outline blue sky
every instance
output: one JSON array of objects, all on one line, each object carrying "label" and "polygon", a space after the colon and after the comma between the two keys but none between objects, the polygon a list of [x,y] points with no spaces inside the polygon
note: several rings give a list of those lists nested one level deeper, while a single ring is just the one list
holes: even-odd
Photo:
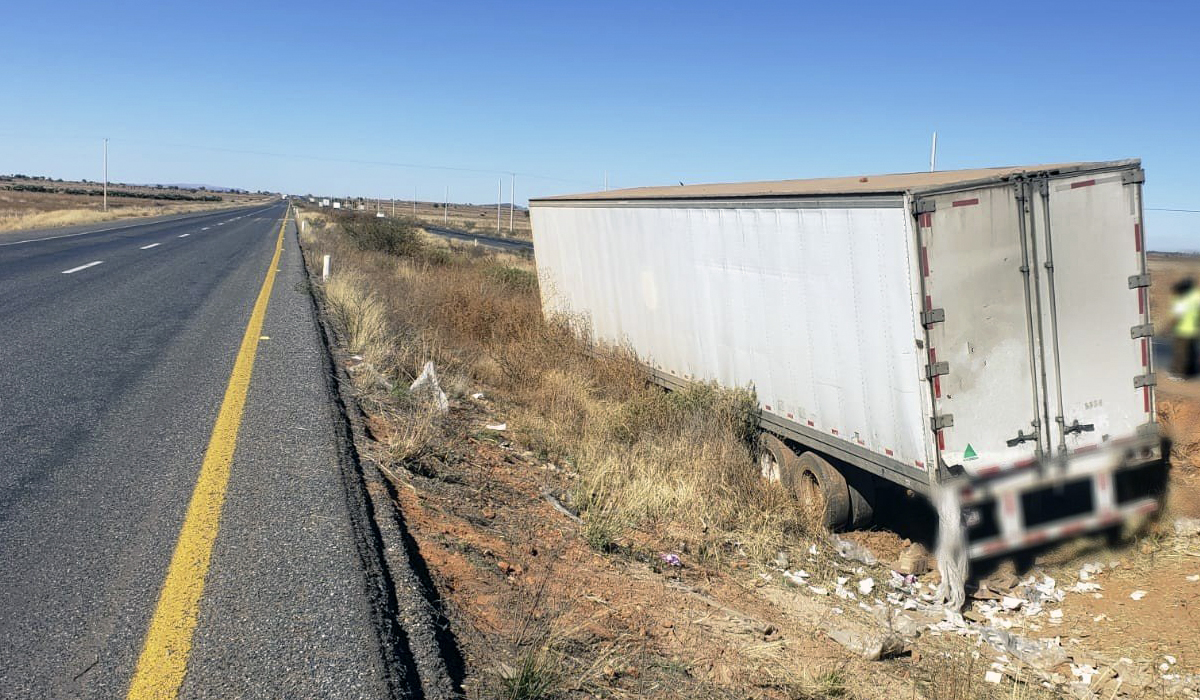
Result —
[{"label": "blue sky", "polygon": [[[13,2],[0,21],[0,171],[95,179],[101,176],[101,137],[110,137],[110,177],[128,182],[196,182],[258,189],[407,198],[440,199],[447,185],[455,201],[495,202],[497,173],[517,172],[517,197],[598,189],[607,171],[611,187],[926,170],[931,131],[939,131],[939,169],[1141,156],[1147,171],[1147,207],[1200,210],[1194,170],[1200,162],[1199,3],[1047,2],[1024,5],[943,3],[387,2],[285,3]],[[1200,214],[1149,211],[1146,233],[1155,249],[1200,249]]]}]

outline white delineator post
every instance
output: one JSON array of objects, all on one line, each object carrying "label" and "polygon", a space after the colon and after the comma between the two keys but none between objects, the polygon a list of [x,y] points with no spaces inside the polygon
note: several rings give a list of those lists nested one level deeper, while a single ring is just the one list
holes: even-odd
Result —
[{"label": "white delineator post", "polygon": [[103,171],[104,169],[103,178],[104,182],[103,189],[103,211],[107,212],[107,195],[108,173],[108,158],[107,154],[108,150],[108,138],[104,138],[103,142],[104,146],[104,164]]},{"label": "white delineator post", "polygon": [[327,281],[329,277],[330,273],[331,256],[327,254],[323,258],[322,281]]}]

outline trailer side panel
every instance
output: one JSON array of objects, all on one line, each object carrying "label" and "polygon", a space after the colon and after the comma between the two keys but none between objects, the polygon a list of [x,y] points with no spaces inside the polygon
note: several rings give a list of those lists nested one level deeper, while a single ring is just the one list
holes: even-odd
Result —
[{"label": "trailer side panel", "polygon": [[699,202],[689,206],[536,206],[531,211],[544,308],[550,313],[569,316],[597,343],[630,347],[644,362],[665,375],[685,381],[713,381],[728,387],[754,386],[763,413],[808,428],[869,451],[885,460],[923,469],[930,463],[920,370],[924,363],[914,330],[919,327],[907,210],[901,207],[796,208],[752,206],[710,208]]}]

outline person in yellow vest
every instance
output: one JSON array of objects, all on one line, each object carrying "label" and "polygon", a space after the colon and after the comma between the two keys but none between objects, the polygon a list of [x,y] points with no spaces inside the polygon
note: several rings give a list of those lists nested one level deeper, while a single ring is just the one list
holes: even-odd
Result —
[{"label": "person in yellow vest", "polygon": [[1198,371],[1197,343],[1200,338],[1200,289],[1192,278],[1188,277],[1175,284],[1172,288],[1172,316],[1174,320],[1173,330],[1174,342],[1172,352],[1172,373],[1178,377],[1187,379],[1196,376]]}]

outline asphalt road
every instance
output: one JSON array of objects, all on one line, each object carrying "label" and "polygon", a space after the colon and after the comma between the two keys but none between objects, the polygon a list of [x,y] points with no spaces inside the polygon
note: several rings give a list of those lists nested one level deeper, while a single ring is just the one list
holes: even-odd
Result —
[{"label": "asphalt road", "polygon": [[521,254],[531,254],[533,250],[533,243],[529,241],[482,235],[435,226],[422,225],[429,233],[463,243],[473,243],[497,250]]},{"label": "asphalt road", "polygon": [[[111,222],[86,229],[0,236],[0,476],[0,698],[112,698],[127,694],[250,315],[271,261],[285,207],[281,204],[123,226]],[[180,697],[388,697],[387,670],[342,482],[317,330],[313,323],[294,228],[290,224],[263,325]]]}]

